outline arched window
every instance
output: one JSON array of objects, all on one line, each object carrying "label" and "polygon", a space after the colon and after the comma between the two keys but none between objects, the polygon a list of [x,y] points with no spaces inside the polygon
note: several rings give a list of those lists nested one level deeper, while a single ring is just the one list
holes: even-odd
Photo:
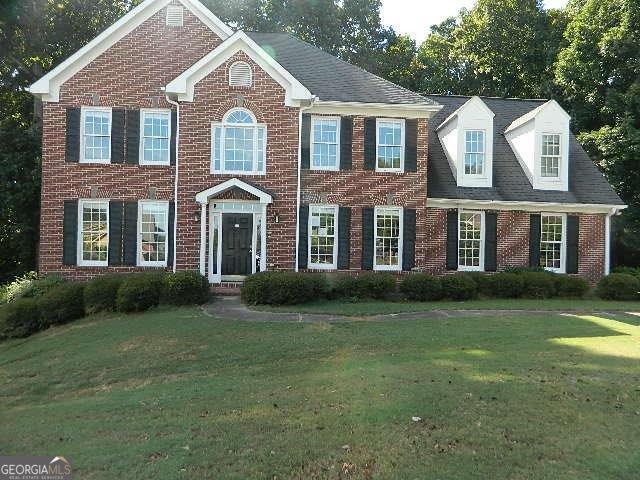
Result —
[{"label": "arched window", "polygon": [[229,85],[239,87],[252,87],[252,70],[250,65],[245,62],[240,61],[232,64],[229,70]]},{"label": "arched window", "polygon": [[258,124],[254,115],[248,110],[241,108],[237,108],[229,111],[224,117],[222,123],[212,123],[212,173],[261,174],[265,173],[266,144],[267,132],[265,125]]}]

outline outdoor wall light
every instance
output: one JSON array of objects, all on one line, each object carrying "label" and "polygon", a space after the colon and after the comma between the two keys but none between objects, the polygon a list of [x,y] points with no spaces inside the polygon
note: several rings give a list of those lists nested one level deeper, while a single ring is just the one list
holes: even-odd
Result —
[{"label": "outdoor wall light", "polygon": [[200,221],[200,212],[196,211],[194,214],[193,218],[195,223],[199,223]]},{"label": "outdoor wall light", "polygon": [[278,224],[280,219],[279,220],[279,215],[277,212],[274,217],[274,221],[277,225]]}]

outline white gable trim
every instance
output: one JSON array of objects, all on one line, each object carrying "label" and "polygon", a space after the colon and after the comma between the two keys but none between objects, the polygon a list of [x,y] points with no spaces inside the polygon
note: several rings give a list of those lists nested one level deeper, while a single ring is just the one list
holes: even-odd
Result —
[{"label": "white gable trim", "polygon": [[166,93],[182,101],[192,102],[194,98],[195,85],[237,53],[241,51],[246,54],[286,90],[286,105],[291,106],[299,106],[299,101],[308,101],[314,98],[310,91],[305,87],[249,37],[243,31],[238,31],[226,40],[222,44],[200,60],[182,74],[169,83],[166,87]]},{"label": "white gable trim", "polygon": [[260,203],[267,204],[271,204],[273,200],[272,196],[264,191],[245,182],[237,178],[233,178],[201,192],[196,195],[196,201],[203,206],[209,203],[209,199],[223,193],[224,192],[233,188],[239,188],[256,197],[259,199]]},{"label": "white gable trim", "polygon": [[628,207],[624,205],[589,204],[546,202],[510,201],[478,200],[435,198],[427,198],[427,207],[432,208],[452,209],[461,208],[480,210],[519,211],[539,213],[539,212],[562,213],[608,214],[616,214]]},{"label": "white gable trim", "polygon": [[473,96],[466,102],[460,107],[446,118],[436,129],[436,131],[440,130],[445,126],[452,120],[458,116],[460,112],[464,110],[473,103],[478,103],[479,106],[486,111],[487,114],[493,118],[495,117],[495,114],[486,104],[479,96]]},{"label": "white gable trim", "polygon": [[[59,102],[60,86],[136,28],[169,4],[173,0],[145,0],[96,37],[90,42],[29,87],[31,93],[42,98],[42,101]],[[181,3],[223,40],[227,39],[233,33],[232,29],[223,22],[197,0],[176,0]]]},{"label": "white gable trim", "polygon": [[571,117],[560,105],[556,100],[550,100],[545,103],[539,106],[533,110],[513,121],[506,129],[504,133],[508,133],[528,123],[533,120],[544,110],[552,106],[556,107],[559,111],[563,114],[566,121],[570,121]]}]

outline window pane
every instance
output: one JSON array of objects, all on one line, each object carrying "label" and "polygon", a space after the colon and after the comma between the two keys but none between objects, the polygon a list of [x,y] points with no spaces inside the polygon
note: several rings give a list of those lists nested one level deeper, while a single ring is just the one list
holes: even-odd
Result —
[{"label": "window pane", "polygon": [[386,122],[382,121],[378,123],[378,131],[377,162],[378,168],[385,169],[401,169],[402,147],[402,124],[399,122]]},{"label": "window pane", "polygon": [[235,110],[226,117],[226,123],[235,124],[253,124],[254,120],[248,112],[241,110]]},{"label": "window pane", "polygon": [[84,112],[84,131],[83,135],[84,147],[84,160],[89,161],[110,161],[110,133],[111,111],[89,110]]},{"label": "window pane", "polygon": [[166,262],[166,250],[168,215],[168,204],[164,203],[152,203],[146,202],[141,204],[140,233],[141,237],[140,248],[140,254],[143,262]]},{"label": "window pane", "polygon": [[400,213],[398,209],[379,209],[376,213],[375,227],[376,245],[375,243],[376,253],[376,265],[381,266],[399,266],[400,223]]},{"label": "window pane", "polygon": [[312,206],[310,210],[310,264],[319,266],[323,265],[330,266],[334,264],[334,255],[336,244],[335,232],[336,218],[336,209],[332,207],[322,207]]},{"label": "window pane", "polygon": [[169,161],[170,112],[143,112],[143,161],[153,163],[168,163]]},{"label": "window pane", "polygon": [[85,202],[82,204],[81,223],[80,229],[82,241],[82,248],[81,257],[83,261],[90,262],[106,262],[108,251],[108,202]]},{"label": "window pane", "polygon": [[465,147],[464,162],[465,174],[470,175],[482,175],[484,171],[485,151],[485,138],[484,131],[478,130],[469,130],[465,132]]},{"label": "window pane", "polygon": [[459,243],[458,247],[459,251],[459,266],[464,267],[481,267],[480,254],[482,246],[482,214],[478,212],[461,212],[459,215]]},{"label": "window pane", "polygon": [[540,265],[545,268],[554,269],[562,269],[562,261],[561,257],[562,253],[563,217],[559,215],[543,215],[541,218],[541,232],[540,255]]},{"label": "window pane", "polygon": [[312,160],[314,167],[337,167],[338,131],[339,128],[338,119],[313,119],[312,144],[312,149],[313,153]]},{"label": "window pane", "polygon": [[254,139],[255,128],[251,127],[229,127],[224,129],[225,133],[224,154],[225,158],[224,167],[227,171],[253,171]]},{"label": "window pane", "polygon": [[542,137],[541,177],[559,177],[560,155],[561,154],[560,147],[560,134],[544,134]]}]

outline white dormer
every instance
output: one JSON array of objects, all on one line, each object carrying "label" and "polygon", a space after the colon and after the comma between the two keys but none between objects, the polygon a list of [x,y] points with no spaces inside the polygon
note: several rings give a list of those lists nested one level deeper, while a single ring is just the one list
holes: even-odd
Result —
[{"label": "white dormer", "polygon": [[568,191],[570,116],[555,100],[551,100],[514,121],[505,131],[505,136],[527,176],[534,189]]},{"label": "white dormer", "polygon": [[459,187],[492,187],[494,122],[495,115],[479,97],[474,96],[446,119],[437,129],[437,133]]}]

